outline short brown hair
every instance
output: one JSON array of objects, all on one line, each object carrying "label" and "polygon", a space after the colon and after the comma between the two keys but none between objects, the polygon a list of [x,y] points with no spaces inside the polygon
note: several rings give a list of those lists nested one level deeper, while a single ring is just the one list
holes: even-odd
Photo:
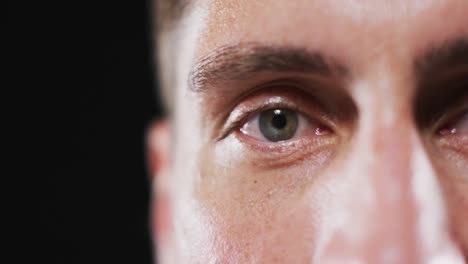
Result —
[{"label": "short brown hair", "polygon": [[166,107],[171,108],[173,99],[173,92],[171,91],[174,85],[175,67],[171,62],[175,53],[171,48],[174,44],[171,35],[175,28],[177,23],[181,18],[185,9],[189,2],[189,0],[153,0],[153,13],[155,16],[153,20],[154,37],[155,61],[158,65],[157,68],[159,75],[159,92],[163,99],[162,100]]},{"label": "short brown hair", "polygon": [[154,0],[155,4],[154,6],[156,10],[155,14],[156,16],[156,28],[157,32],[162,32],[171,28],[175,21],[179,19],[183,12],[184,8],[187,4],[188,0]]}]

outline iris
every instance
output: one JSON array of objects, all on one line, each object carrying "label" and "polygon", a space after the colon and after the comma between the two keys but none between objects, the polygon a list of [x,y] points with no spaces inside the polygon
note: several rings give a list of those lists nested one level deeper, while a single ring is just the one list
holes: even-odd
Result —
[{"label": "iris", "polygon": [[269,110],[266,110],[260,113],[259,120],[259,127],[262,134],[267,140],[274,142],[282,141],[291,139],[295,135],[298,125],[298,116],[297,112],[291,110],[285,109],[273,109]]}]

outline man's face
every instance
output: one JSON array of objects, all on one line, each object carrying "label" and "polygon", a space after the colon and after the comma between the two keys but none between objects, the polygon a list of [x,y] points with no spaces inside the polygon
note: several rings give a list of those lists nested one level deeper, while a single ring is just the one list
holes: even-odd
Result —
[{"label": "man's face", "polygon": [[173,79],[175,100],[171,124],[171,163],[157,172],[156,211],[158,256],[162,262],[185,263],[465,263],[468,253],[468,0],[379,1],[247,0],[229,1],[193,1],[174,34],[174,62],[178,74]]}]

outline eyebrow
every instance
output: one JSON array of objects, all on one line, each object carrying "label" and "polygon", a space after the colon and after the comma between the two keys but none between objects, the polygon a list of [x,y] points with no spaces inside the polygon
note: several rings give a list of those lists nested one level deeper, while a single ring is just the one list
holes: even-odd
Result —
[{"label": "eyebrow", "polygon": [[417,75],[420,76],[427,73],[442,69],[443,67],[452,66],[463,66],[468,64],[468,35],[463,37],[454,39],[447,42],[442,45],[436,47],[432,47],[421,56],[415,60],[415,66]]},{"label": "eyebrow", "polygon": [[418,121],[421,126],[426,126],[430,124],[452,105],[460,101],[468,99],[468,37],[462,37],[447,42],[440,46],[431,48],[421,56],[415,60],[415,68],[418,85],[414,99],[415,114]]},{"label": "eyebrow", "polygon": [[319,74],[327,76],[336,74],[343,75],[347,72],[346,68],[332,59],[318,52],[312,52],[302,48],[292,47],[265,46],[255,43],[244,43],[242,44],[228,45],[220,47],[197,61],[189,76],[189,86],[193,91],[198,92],[203,91],[206,86],[210,83],[221,81],[244,80],[259,72],[278,72],[313,73]]}]

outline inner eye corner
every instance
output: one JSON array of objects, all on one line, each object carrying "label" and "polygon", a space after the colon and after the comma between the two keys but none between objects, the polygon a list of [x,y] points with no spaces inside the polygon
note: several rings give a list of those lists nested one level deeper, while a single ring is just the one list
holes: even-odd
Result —
[{"label": "inner eye corner", "polygon": [[[466,124],[462,123],[467,121],[468,109],[464,109],[466,110],[459,111],[458,110],[456,114],[444,115],[441,116],[438,121],[435,121],[435,128],[432,132],[437,136],[442,137],[446,136],[453,135],[459,132],[466,132]],[[461,127],[457,126],[461,125]]]}]

